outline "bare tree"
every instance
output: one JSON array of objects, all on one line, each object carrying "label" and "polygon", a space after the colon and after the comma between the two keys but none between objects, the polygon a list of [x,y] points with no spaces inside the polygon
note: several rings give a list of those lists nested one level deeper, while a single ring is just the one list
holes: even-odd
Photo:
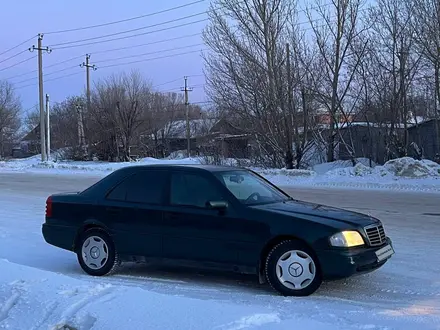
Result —
[{"label": "bare tree", "polygon": [[[333,161],[336,144],[336,137],[339,133],[338,122],[342,121],[347,122],[356,102],[350,97],[351,87],[359,66],[364,57],[368,42],[366,35],[366,26],[362,25],[360,14],[362,2],[361,0],[333,0],[329,6],[325,5],[321,0],[317,0],[314,5],[307,10],[307,14],[312,27],[314,38],[320,58],[321,66],[324,71],[323,81],[314,80],[318,83],[316,90],[329,114],[329,130],[327,139],[327,161]],[[351,98],[351,104],[347,101]]]},{"label": "bare tree", "polygon": [[14,142],[17,133],[20,127],[20,118],[21,104],[20,100],[15,93],[12,85],[6,81],[0,81],[0,158],[5,157],[5,148],[6,144],[10,144]]},{"label": "bare tree", "polygon": [[440,153],[440,131],[438,126],[439,112],[438,106],[440,103],[440,2],[437,0],[410,0],[408,6],[411,13],[411,21],[414,32],[414,36],[417,49],[424,58],[430,65],[430,72],[433,72],[434,80],[431,84],[433,87],[435,98],[433,116],[435,120],[437,153]]},{"label": "bare tree", "polygon": [[[61,102],[54,103],[51,108],[50,114],[51,136],[51,144],[53,148],[63,148],[76,146],[79,140],[78,129],[77,106],[85,108],[85,98],[80,96],[71,96]],[[75,153],[80,150],[75,149]],[[85,129],[87,129],[87,125]]]},{"label": "bare tree", "polygon": [[142,77],[138,72],[132,72],[129,74],[114,75],[104,80],[98,82],[92,95],[92,104],[90,113],[88,115],[91,121],[98,128],[91,130],[90,137],[94,144],[99,144],[102,153],[107,159],[128,161],[130,158],[130,147],[133,141],[135,133],[137,133],[143,122],[144,113],[149,107],[149,103],[151,96],[151,87]]},{"label": "bare tree", "polygon": [[[407,127],[409,118],[408,99],[408,93],[420,66],[420,56],[415,53],[414,40],[414,30],[411,24],[412,13],[407,3],[407,0],[378,0],[377,5],[370,11],[370,17],[375,23],[372,29],[372,38],[374,42],[374,51],[376,55],[377,66],[379,66],[383,76],[382,94],[386,93],[382,99],[385,103],[381,105],[386,108],[390,118],[389,126],[390,126],[387,140],[388,144],[388,158],[395,156],[401,157],[407,154],[409,143]],[[404,135],[402,140],[397,131],[403,125]]]},{"label": "bare tree", "polygon": [[275,0],[217,0],[212,3],[210,14],[210,24],[204,32],[204,39],[212,52],[205,56],[208,86],[207,92],[218,107],[234,115],[241,123],[246,125],[246,130],[254,135],[262,152],[268,157],[272,166],[279,166],[284,163],[287,168],[292,168],[292,132],[289,122],[290,112],[288,106],[288,71],[286,67],[286,44],[289,40],[291,17],[294,13],[295,1]]}]

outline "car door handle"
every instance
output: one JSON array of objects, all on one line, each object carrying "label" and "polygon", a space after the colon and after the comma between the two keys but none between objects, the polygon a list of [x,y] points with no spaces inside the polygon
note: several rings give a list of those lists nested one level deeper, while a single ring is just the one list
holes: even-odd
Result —
[{"label": "car door handle", "polygon": [[168,220],[175,220],[179,218],[179,215],[176,213],[166,213],[164,216],[165,219]]},{"label": "car door handle", "polygon": [[106,210],[108,213],[113,214],[119,214],[121,213],[121,209],[116,207],[107,207]]}]

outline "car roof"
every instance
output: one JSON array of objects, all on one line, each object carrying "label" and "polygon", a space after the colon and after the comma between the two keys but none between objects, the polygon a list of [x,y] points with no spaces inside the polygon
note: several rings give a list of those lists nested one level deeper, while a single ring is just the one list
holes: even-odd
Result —
[{"label": "car roof", "polygon": [[135,164],[132,166],[127,166],[114,171],[96,183],[80,193],[86,195],[94,196],[96,194],[100,195],[104,191],[108,191],[117,182],[139,171],[153,169],[169,170],[176,169],[187,169],[190,171],[204,171],[214,173],[212,172],[226,171],[243,170],[247,170],[244,168],[229,166],[208,165],[196,164]]},{"label": "car roof", "polygon": [[144,170],[149,169],[169,169],[169,170],[177,168],[186,169],[184,168],[191,169],[202,170],[210,172],[226,171],[241,170],[247,170],[244,168],[232,166],[220,165],[215,165],[193,164],[146,164],[144,165],[139,165],[129,166],[123,169],[132,169],[130,170],[136,169],[140,169]]}]

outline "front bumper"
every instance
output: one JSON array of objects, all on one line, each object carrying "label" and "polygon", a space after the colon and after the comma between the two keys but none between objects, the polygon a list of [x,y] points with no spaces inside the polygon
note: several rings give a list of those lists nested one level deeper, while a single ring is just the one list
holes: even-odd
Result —
[{"label": "front bumper", "polygon": [[328,280],[345,278],[350,276],[364,274],[376,270],[385,264],[390,257],[380,261],[377,260],[376,252],[389,244],[389,245],[393,246],[390,238],[387,238],[387,242],[382,245],[377,247],[367,247],[348,249],[332,249],[317,251],[318,258],[320,262],[322,272],[324,279]]}]

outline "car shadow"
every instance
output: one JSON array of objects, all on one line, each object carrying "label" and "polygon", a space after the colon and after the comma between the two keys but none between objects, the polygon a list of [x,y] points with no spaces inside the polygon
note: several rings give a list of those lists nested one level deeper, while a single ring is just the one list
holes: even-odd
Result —
[{"label": "car shadow", "polygon": [[[215,298],[221,300],[230,300],[238,296],[242,299],[260,297],[286,298],[277,294],[268,283],[259,284],[257,276],[229,272],[202,270],[169,266],[131,263],[124,263],[114,275],[100,277],[92,277],[86,274],[78,267],[74,267],[69,271],[70,275],[88,280],[103,282],[115,285],[133,286],[160,293],[187,296],[202,299],[212,299],[212,293],[216,292]],[[386,294],[388,287],[382,287],[374,281],[375,274],[367,274],[346,279],[327,282],[323,282],[321,288],[309,297],[313,297],[330,300],[335,299],[347,300],[356,302],[382,296],[377,293]]]}]

